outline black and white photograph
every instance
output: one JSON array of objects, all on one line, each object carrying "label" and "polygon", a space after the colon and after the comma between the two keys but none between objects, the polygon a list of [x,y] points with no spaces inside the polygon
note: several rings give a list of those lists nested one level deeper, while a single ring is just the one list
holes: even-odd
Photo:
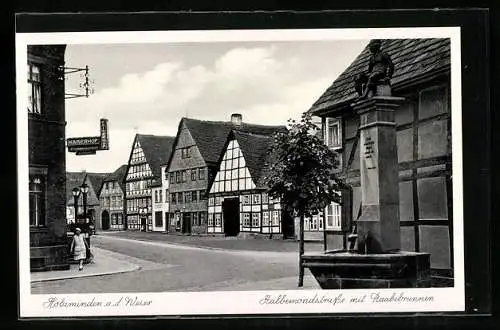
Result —
[{"label": "black and white photograph", "polygon": [[108,32],[16,34],[19,193],[19,241],[21,316],[129,315],[158,315],[302,312],[459,311],[464,309],[464,282],[461,141],[460,28],[426,28]]}]

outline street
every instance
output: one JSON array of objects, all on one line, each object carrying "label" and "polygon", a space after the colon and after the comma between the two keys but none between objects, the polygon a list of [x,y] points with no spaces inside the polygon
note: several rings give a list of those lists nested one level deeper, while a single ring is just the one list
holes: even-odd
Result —
[{"label": "street", "polygon": [[[120,259],[140,266],[138,270],[118,274],[64,279],[46,282],[32,283],[32,294],[56,293],[95,293],[140,292],[186,291],[259,290],[268,290],[274,288],[276,281],[286,278],[286,285],[288,289],[297,289],[298,257],[297,252],[254,251],[230,250],[224,249],[219,250],[181,245],[176,245],[163,242],[141,240],[109,235],[97,235],[92,238],[92,245],[111,252],[115,258]],[[305,281],[304,289],[318,287],[313,279],[308,276]],[[99,255],[95,255],[95,262],[99,263]]]}]

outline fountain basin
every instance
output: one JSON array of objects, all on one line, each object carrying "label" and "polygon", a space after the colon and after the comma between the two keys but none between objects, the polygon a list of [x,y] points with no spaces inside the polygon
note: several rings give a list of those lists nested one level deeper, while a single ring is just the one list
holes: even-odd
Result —
[{"label": "fountain basin", "polygon": [[340,251],[327,251],[325,252],[307,253],[302,256],[302,265],[310,270],[313,275],[322,289],[349,289],[372,288],[422,288],[431,286],[430,267],[430,254],[426,253],[408,252],[404,251],[391,253],[371,254],[359,254],[354,252]]}]

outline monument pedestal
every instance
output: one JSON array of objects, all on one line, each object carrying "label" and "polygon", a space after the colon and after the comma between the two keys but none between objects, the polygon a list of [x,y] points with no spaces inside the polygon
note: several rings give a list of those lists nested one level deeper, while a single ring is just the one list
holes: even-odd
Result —
[{"label": "monument pedestal", "polygon": [[303,265],[310,270],[313,275],[322,289],[353,289],[386,288],[419,288],[431,286],[430,269],[430,254],[426,253],[404,252],[381,254],[362,254],[347,252],[325,252],[327,253],[307,254],[303,255]]},{"label": "monument pedestal", "polygon": [[400,252],[399,185],[399,170],[398,166],[396,126],[394,111],[404,99],[390,96],[373,96],[354,103],[351,107],[360,115],[360,172],[362,209],[360,217],[357,221],[357,251],[310,254],[302,256],[302,265],[310,270],[322,288],[327,289],[372,288],[397,288],[430,287],[430,255],[426,253]]}]

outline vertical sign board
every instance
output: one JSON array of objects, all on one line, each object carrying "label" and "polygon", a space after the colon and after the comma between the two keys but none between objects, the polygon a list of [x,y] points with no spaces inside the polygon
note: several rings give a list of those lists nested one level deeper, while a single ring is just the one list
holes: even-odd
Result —
[{"label": "vertical sign board", "polygon": [[96,151],[103,150],[109,150],[108,119],[100,119],[100,136],[87,137],[71,138],[67,138],[67,146],[69,152],[74,152],[78,155],[87,155],[96,154]]}]

